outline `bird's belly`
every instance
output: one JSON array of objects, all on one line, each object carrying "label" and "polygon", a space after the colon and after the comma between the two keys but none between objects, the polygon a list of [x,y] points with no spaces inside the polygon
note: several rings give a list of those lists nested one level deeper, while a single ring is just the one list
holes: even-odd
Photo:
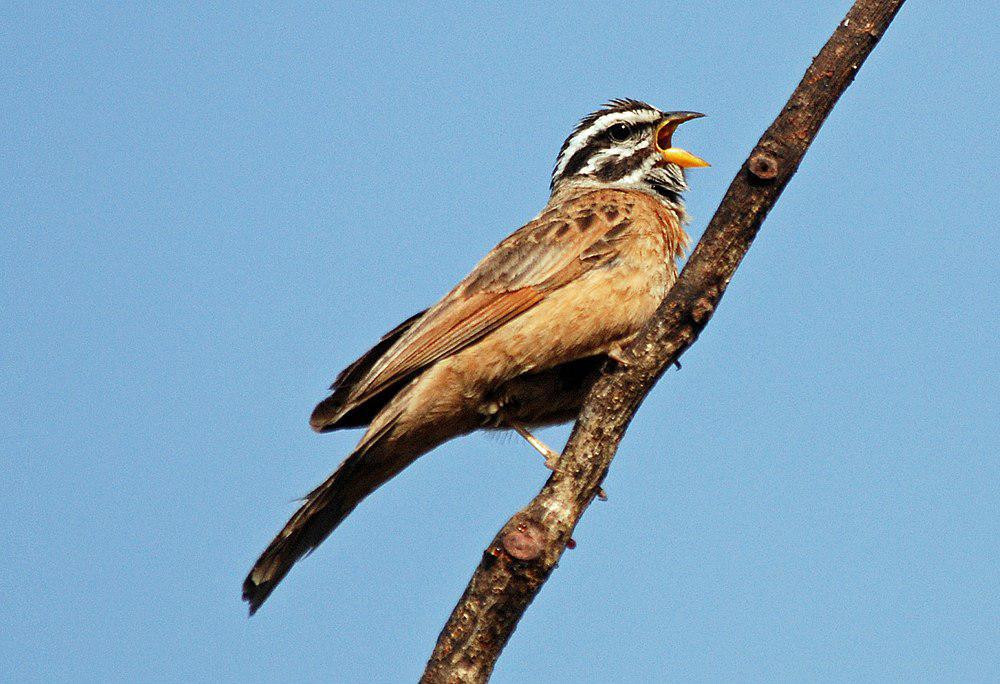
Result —
[{"label": "bird's belly", "polygon": [[[506,428],[515,422],[527,427],[536,427],[560,423],[575,419],[578,415],[584,399],[609,358],[603,355],[597,355],[565,363],[546,370],[524,374],[499,385],[495,392],[488,396],[479,412],[486,417],[486,427]],[[490,414],[495,408],[496,414]]]}]

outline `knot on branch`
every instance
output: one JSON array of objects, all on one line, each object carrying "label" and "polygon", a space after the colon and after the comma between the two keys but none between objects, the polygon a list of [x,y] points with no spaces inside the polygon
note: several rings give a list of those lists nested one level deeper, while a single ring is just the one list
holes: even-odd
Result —
[{"label": "knot on branch", "polygon": [[751,174],[762,180],[773,180],[778,174],[780,166],[778,160],[769,153],[761,151],[755,151],[747,162],[747,167]]},{"label": "knot on branch", "polygon": [[540,556],[545,547],[545,533],[541,526],[531,521],[520,521],[514,529],[502,535],[501,542],[504,549],[512,558],[522,561],[532,560]]}]

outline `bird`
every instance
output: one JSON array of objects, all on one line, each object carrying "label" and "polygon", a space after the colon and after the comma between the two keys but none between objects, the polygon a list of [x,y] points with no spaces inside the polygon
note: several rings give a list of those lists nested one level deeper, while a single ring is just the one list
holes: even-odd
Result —
[{"label": "bird", "polygon": [[241,590],[253,616],[296,562],[316,548],[364,498],[423,455],[444,442],[477,430],[515,430],[545,457],[548,467],[557,469],[559,454],[535,437],[530,430],[576,419],[590,387],[608,363],[623,363],[622,350],[648,322],[677,277],[677,264],[689,243],[682,193],[688,189],[684,170],[709,164],[671,141],[679,124],[705,115],[686,111],[665,112],[637,99],[613,99],[583,118],[567,137],[557,155],[545,208],[532,220],[500,242],[441,301],[400,323],[336,377],[330,396],[317,405],[310,416],[310,427],[321,433],[350,428],[367,428],[356,447],[326,480],[313,489],[249,571]]}]

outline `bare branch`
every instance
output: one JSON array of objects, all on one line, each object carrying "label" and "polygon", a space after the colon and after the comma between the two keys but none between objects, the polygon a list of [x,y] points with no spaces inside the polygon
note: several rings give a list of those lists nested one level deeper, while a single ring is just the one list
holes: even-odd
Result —
[{"label": "bare branch", "polygon": [[819,128],[900,9],[905,0],[858,0],[815,59],[776,120],[764,134],[732,182],[719,207],[677,281],[648,327],[625,352],[627,366],[610,369],[593,388],[555,472],[532,502],[506,523],[488,547],[466,590],[441,633],[423,677],[422,682],[485,682],[517,623],[558,562],[580,518],[597,493],[621,439],[636,410],[663,372],[693,343],[708,322],[763,221],[796,170]]}]

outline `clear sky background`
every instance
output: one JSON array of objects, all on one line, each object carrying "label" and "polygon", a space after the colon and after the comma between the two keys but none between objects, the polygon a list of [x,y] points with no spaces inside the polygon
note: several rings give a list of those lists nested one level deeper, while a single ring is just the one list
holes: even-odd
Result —
[{"label": "clear sky background", "polygon": [[[475,435],[441,447],[367,500],[317,552],[297,566],[256,617],[248,621],[238,593],[245,571],[305,494],[349,452],[359,433],[312,434],[306,417],[336,373],[385,331],[445,293],[492,246],[542,208],[556,151],[577,120],[608,98],[626,96],[710,115],[683,128],[677,141],[714,164],[690,173],[692,232],[700,235],[732,176],[851,3],[776,0],[763,2],[568,3],[543,7],[428,5],[407,9],[345,4],[276,9],[269,5],[132,3],[71,9],[62,4],[6,3],[0,13],[0,226],[2,301],[0,679],[413,681],[492,534],[545,482],[541,458],[518,439]],[[610,500],[588,510],[562,563],[523,620],[496,668],[495,681],[862,679],[994,680],[1000,676],[1000,444],[998,332],[997,9],[993,4],[910,1],[843,98],[769,219],[702,338],[656,388],[634,421],[605,484]],[[567,428],[542,433],[560,446]]]}]

